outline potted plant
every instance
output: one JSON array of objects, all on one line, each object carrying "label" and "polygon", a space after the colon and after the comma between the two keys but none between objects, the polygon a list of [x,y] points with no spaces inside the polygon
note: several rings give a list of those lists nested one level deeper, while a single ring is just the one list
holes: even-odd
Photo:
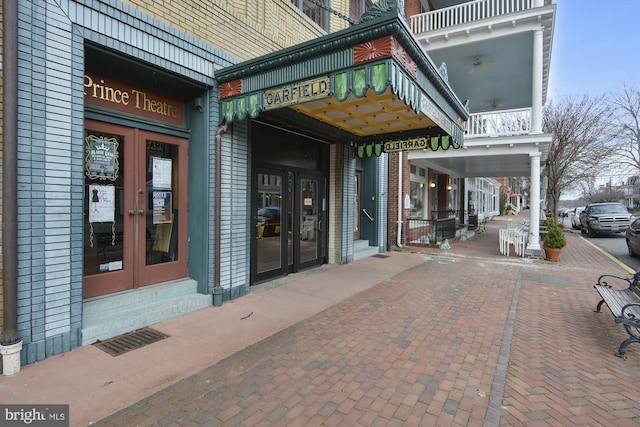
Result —
[{"label": "potted plant", "polygon": [[437,244],[437,237],[436,233],[430,233],[428,236],[430,245],[431,244]]},{"label": "potted plant", "polygon": [[551,222],[549,225],[549,229],[543,244],[545,249],[546,259],[552,261],[558,261],[560,256],[560,252],[562,248],[566,246],[567,243],[562,228],[555,223]]}]

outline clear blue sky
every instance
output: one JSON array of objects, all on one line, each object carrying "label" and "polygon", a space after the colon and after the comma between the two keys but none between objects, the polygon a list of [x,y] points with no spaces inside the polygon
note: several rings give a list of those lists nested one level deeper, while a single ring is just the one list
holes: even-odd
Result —
[{"label": "clear blue sky", "polygon": [[568,95],[582,96],[584,94],[598,95],[620,90],[624,81],[638,87],[640,83],[640,0],[555,0],[557,9],[548,93],[548,99]]}]

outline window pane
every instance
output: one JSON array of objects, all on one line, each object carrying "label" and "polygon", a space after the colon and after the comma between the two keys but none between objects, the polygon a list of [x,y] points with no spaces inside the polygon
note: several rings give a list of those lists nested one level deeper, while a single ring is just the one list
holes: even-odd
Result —
[{"label": "window pane", "polygon": [[[314,1],[310,0],[291,0],[291,3],[301,10],[307,16],[322,28],[325,30],[328,30],[328,23],[325,19],[325,11],[322,7],[317,4],[319,0]],[[322,3],[326,5],[328,0],[324,0]]]}]

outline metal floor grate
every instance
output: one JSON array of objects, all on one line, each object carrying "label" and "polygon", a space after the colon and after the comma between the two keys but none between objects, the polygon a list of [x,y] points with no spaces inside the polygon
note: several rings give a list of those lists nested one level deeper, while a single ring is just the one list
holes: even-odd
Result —
[{"label": "metal floor grate", "polygon": [[169,336],[153,329],[149,328],[143,328],[103,341],[97,342],[94,345],[113,356],[117,356],[169,337]]},{"label": "metal floor grate", "polygon": [[379,254],[375,254],[377,255],[373,255],[372,257],[379,258],[388,258],[389,256],[390,255]]}]

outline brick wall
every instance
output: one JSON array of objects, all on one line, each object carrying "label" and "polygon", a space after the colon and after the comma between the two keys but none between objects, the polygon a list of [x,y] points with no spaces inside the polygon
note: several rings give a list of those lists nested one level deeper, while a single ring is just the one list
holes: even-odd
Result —
[{"label": "brick wall", "polygon": [[411,16],[416,15],[420,13],[420,0],[405,0],[404,8],[406,17],[409,20]]},{"label": "brick wall", "polygon": [[[172,0],[128,0],[127,3],[149,15],[186,32],[201,40],[237,57],[240,61],[246,60],[301,43],[325,35],[324,31],[287,0],[191,0],[187,2]],[[347,27],[349,23],[330,13],[330,28],[332,32]],[[348,14],[348,0],[331,1],[332,8]]]},{"label": "brick wall", "polygon": [[[397,242],[398,216],[398,194],[399,172],[398,163],[399,153],[391,153],[389,156],[389,185],[388,192],[389,196],[388,223],[388,240],[390,247],[396,246]],[[410,188],[410,163],[405,153],[403,159],[402,184],[402,195],[403,229],[407,225],[406,220],[410,213],[410,209],[404,209],[404,203],[405,195],[409,194]]]}]

